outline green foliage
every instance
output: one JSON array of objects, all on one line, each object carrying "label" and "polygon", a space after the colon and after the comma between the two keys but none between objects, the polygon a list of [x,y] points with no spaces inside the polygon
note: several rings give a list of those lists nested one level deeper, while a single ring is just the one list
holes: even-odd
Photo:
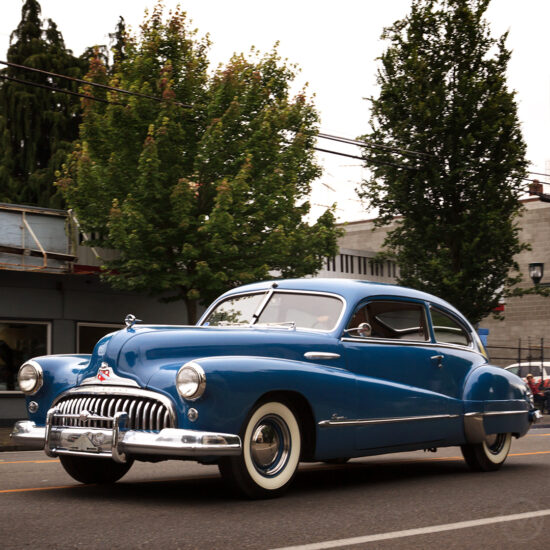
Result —
[{"label": "green foliage", "polygon": [[506,34],[497,40],[491,38],[484,16],[489,0],[414,0],[410,14],[386,30],[382,36],[390,45],[382,56],[378,79],[381,94],[372,101],[371,133],[365,139],[392,147],[426,153],[422,155],[396,154],[386,149],[368,149],[363,156],[372,173],[370,181],[363,182],[360,194],[379,210],[379,224],[397,223],[386,238],[387,249],[396,256],[401,270],[400,283],[440,295],[458,307],[475,323],[497,306],[500,297],[519,281],[514,256],[527,247],[519,241],[517,219],[520,209],[519,197],[526,168],[525,148],[518,121],[514,93],[507,90],[505,74],[510,55],[505,46]]},{"label": "green foliage", "polygon": [[[197,301],[207,301],[230,287],[268,277],[271,269],[285,276],[299,276],[316,272],[321,266],[324,256],[336,253],[337,230],[330,210],[311,226],[302,221],[309,210],[307,198],[312,180],[321,172],[314,159],[313,145],[318,121],[316,112],[303,94],[292,98],[288,89],[294,76],[293,68],[282,62],[275,51],[263,56],[253,52],[251,59],[238,54],[209,76],[207,55],[209,42],[188,29],[185,13],[177,10],[164,23],[162,9],[158,5],[142,26],[139,37],[124,35],[123,53],[109,82],[114,86],[166,99],[161,102],[109,92],[104,97],[124,105],[85,103],[80,139],[58,182],[70,206],[74,208],[84,229],[101,235],[95,244],[120,250],[120,258],[105,265],[105,276],[115,287],[149,292],[187,301],[190,320],[194,320]],[[88,78],[101,81],[108,79],[106,68],[99,59],[94,61]]]},{"label": "green foliage", "polygon": [[[60,168],[78,134],[79,114],[80,105],[75,97],[7,80],[0,78],[0,201],[20,203],[51,207],[61,207],[64,201],[54,186],[55,171]],[[7,53],[7,60],[12,63],[80,78],[85,70],[86,61],[77,58],[66,48],[61,34],[53,21],[48,19],[44,28],[40,16],[40,6],[37,0],[27,0],[22,8],[22,19],[11,36],[11,44]],[[8,66],[0,71],[0,75],[49,86],[53,86],[53,81],[43,75]],[[71,87],[66,81],[60,81],[61,87]],[[72,88],[77,91],[76,84]]]}]

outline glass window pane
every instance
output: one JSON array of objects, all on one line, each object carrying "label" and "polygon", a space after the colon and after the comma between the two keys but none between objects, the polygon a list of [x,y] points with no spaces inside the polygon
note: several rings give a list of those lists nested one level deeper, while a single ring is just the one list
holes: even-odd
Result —
[{"label": "glass window pane", "polygon": [[420,304],[397,301],[374,301],[369,303],[354,314],[347,328],[351,329],[359,327],[362,323],[367,325],[359,330],[353,330],[349,331],[349,336],[399,339],[403,340],[424,341],[428,340],[428,336],[425,318],[424,307]]},{"label": "glass window pane", "polygon": [[78,349],[77,353],[90,354],[92,353],[96,343],[105,335],[121,328],[121,326],[117,327],[109,326],[96,326],[78,325]]},{"label": "glass window pane", "polygon": [[48,354],[48,326],[46,323],[42,324],[36,324],[17,322],[0,322],[0,390],[19,390],[16,378],[20,366],[27,360],[34,357]]},{"label": "glass window pane", "polygon": [[434,308],[433,307],[431,314],[435,337],[437,342],[468,346],[471,342],[469,335],[463,327],[455,319],[444,313]]},{"label": "glass window pane", "polygon": [[293,323],[300,328],[308,328],[328,331],[334,329],[342,311],[343,303],[340,299],[330,296],[275,292],[258,320],[258,324],[279,323]]},{"label": "glass window pane", "polygon": [[203,326],[210,326],[244,324],[251,324],[253,321],[253,316],[264,299],[266,294],[263,293],[239,296],[225,300],[216,307],[209,315],[203,323]]}]

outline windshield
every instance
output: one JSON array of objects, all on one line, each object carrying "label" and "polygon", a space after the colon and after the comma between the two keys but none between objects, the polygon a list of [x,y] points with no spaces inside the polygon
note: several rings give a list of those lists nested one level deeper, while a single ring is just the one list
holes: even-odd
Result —
[{"label": "windshield", "polygon": [[329,331],[335,328],[343,308],[342,300],[333,296],[276,291],[272,293],[266,305],[265,303],[266,293],[245,295],[229,298],[216,306],[210,313],[203,323],[203,326],[249,325],[293,327]]}]

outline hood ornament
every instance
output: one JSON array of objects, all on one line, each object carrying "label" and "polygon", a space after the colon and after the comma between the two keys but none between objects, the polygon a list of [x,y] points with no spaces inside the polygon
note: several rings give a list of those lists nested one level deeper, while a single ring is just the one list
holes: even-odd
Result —
[{"label": "hood ornament", "polygon": [[124,322],[125,322],[127,329],[131,329],[134,325],[137,322],[141,322],[141,320],[136,318],[133,314],[128,314],[125,318]]}]

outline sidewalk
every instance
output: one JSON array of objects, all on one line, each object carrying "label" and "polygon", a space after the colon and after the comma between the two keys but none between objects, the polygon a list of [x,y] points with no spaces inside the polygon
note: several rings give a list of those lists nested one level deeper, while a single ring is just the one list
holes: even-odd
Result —
[{"label": "sidewalk", "polygon": [[[25,450],[18,447],[11,442],[9,435],[12,429],[11,427],[0,427],[0,452],[5,451]],[[534,425],[532,429],[550,428],[550,415],[544,415],[540,422]]]}]

